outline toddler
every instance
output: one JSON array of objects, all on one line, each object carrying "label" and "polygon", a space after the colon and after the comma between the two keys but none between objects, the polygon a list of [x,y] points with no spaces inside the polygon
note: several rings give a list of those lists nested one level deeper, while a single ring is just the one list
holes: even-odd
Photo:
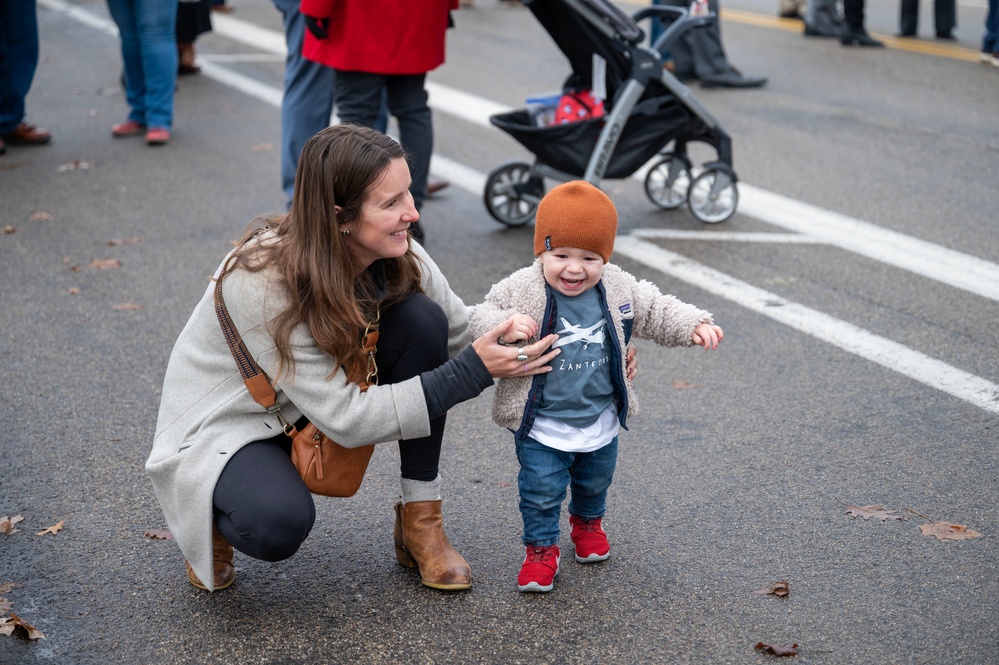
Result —
[{"label": "toddler", "polygon": [[610,556],[610,545],[601,524],[606,508],[606,497],[616,465],[619,427],[626,427],[626,417],[638,410],[625,367],[626,346],[633,335],[667,347],[699,345],[714,350],[724,335],[709,313],[661,292],[652,282],[640,281],[609,261],[617,231],[617,212],[611,200],[598,188],[581,180],[555,186],[541,201],[537,210],[534,243],[535,262],[494,285],[483,303],[472,308],[472,335],[476,338],[516,312],[537,321],[537,338],[556,332],[560,337],[552,346],[562,351],[551,363],[552,371],[534,376],[500,379],[494,393],[493,420],[514,432],[519,467],[518,484],[526,553],[517,582],[521,592],[549,592],[558,572],[561,503],[572,488],[568,509],[576,560],[581,563],[601,562]]}]

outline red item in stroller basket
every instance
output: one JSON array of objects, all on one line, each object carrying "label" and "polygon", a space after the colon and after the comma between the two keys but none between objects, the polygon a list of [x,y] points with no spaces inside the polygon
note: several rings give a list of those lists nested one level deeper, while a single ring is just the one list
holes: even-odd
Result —
[{"label": "red item in stroller basket", "polygon": [[567,92],[560,97],[555,115],[554,124],[562,124],[600,117],[605,114],[603,101],[593,96],[590,90],[583,90],[574,92]]}]

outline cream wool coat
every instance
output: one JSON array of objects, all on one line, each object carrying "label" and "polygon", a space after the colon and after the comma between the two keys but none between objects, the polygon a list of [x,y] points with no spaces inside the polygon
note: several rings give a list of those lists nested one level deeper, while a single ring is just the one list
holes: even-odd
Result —
[{"label": "cream wool coat", "polygon": [[[626,380],[625,347],[632,336],[653,341],[664,347],[691,346],[693,330],[701,323],[713,323],[712,315],[671,295],[663,295],[655,284],[644,280],[640,281],[614,264],[608,263],[603,266],[601,282],[605,292],[608,322],[620,349],[620,360],[611,364],[618,374],[611,377],[615,386],[625,386],[628,406],[627,413],[618,415],[623,427],[627,417],[638,413],[638,402],[630,381]],[[545,281],[540,260],[536,260],[534,264],[519,270],[492,287],[484,302],[471,308],[470,326],[472,336],[477,338],[517,311],[530,316],[540,325],[539,338],[551,333],[557,318],[552,299],[548,322],[544,320],[550,297],[550,288]],[[545,375],[499,379],[494,395],[493,418],[496,423],[515,432],[533,419],[528,398],[532,385]]]},{"label": "cream wool coat", "polygon": [[[214,282],[210,284],[176,342],[167,367],[152,450],[145,467],[175,540],[197,575],[210,589],[213,578],[212,551],[213,491],[227,459],[249,442],[275,437],[282,430],[276,416],[267,414],[251,397],[242,380],[221,329],[213,305]],[[276,382],[278,353],[265,325],[284,305],[283,288],[270,271],[252,273],[238,269],[223,279],[225,304],[250,353],[275,385],[277,399],[288,422],[305,415],[336,442],[348,447],[422,437],[431,433],[427,407],[419,376],[392,385],[374,386],[364,393],[348,381],[335,359],[319,349],[304,323],[292,332],[296,375]],[[417,243],[411,243],[423,269],[422,284],[426,294],[442,307],[449,321],[449,357],[457,356],[473,339],[469,336],[467,309],[433,261]]]}]

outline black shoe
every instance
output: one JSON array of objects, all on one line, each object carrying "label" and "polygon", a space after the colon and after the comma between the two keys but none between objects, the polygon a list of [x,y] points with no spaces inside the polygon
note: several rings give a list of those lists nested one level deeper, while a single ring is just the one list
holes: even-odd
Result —
[{"label": "black shoe", "polygon": [[842,45],[847,46],[855,45],[870,47],[884,47],[884,43],[874,39],[864,30],[856,31],[847,30],[841,37],[841,41]]},{"label": "black shoe", "polygon": [[799,14],[796,9],[791,11],[783,12],[782,11],[779,15],[780,18],[800,20],[804,20],[804,17]]},{"label": "black shoe", "polygon": [[724,87],[735,88],[751,88],[763,86],[768,80],[764,77],[747,77],[734,70],[727,72],[703,76],[701,78],[701,87],[708,88]]},{"label": "black shoe", "polygon": [[900,38],[915,38],[918,34],[914,31],[901,31],[897,33],[896,32],[895,37]]},{"label": "black shoe", "polygon": [[806,21],[803,33],[806,36],[823,37],[838,38],[842,36],[842,32],[838,31],[834,31],[820,30],[811,26]]},{"label": "black shoe", "polygon": [[944,32],[938,31],[936,34],[936,38],[940,40],[952,41],[956,41],[956,37],[949,31]]}]

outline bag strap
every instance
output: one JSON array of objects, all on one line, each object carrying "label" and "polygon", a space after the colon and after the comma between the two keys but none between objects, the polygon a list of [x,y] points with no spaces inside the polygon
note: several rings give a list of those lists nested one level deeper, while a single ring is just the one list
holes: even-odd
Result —
[{"label": "bag strap", "polygon": [[[281,407],[276,400],[276,393],[269,379],[248,351],[225,305],[222,287],[222,276],[226,273],[227,263],[217,279],[214,291],[214,303],[215,311],[228,346],[251,397],[269,413],[276,414],[286,435],[293,436],[296,428],[281,415]],[[359,383],[362,392],[366,391],[369,386],[377,383],[377,366],[375,359],[379,335],[380,307],[376,311],[375,319],[366,327],[362,342],[362,349],[367,358],[367,372],[363,382]]]}]

